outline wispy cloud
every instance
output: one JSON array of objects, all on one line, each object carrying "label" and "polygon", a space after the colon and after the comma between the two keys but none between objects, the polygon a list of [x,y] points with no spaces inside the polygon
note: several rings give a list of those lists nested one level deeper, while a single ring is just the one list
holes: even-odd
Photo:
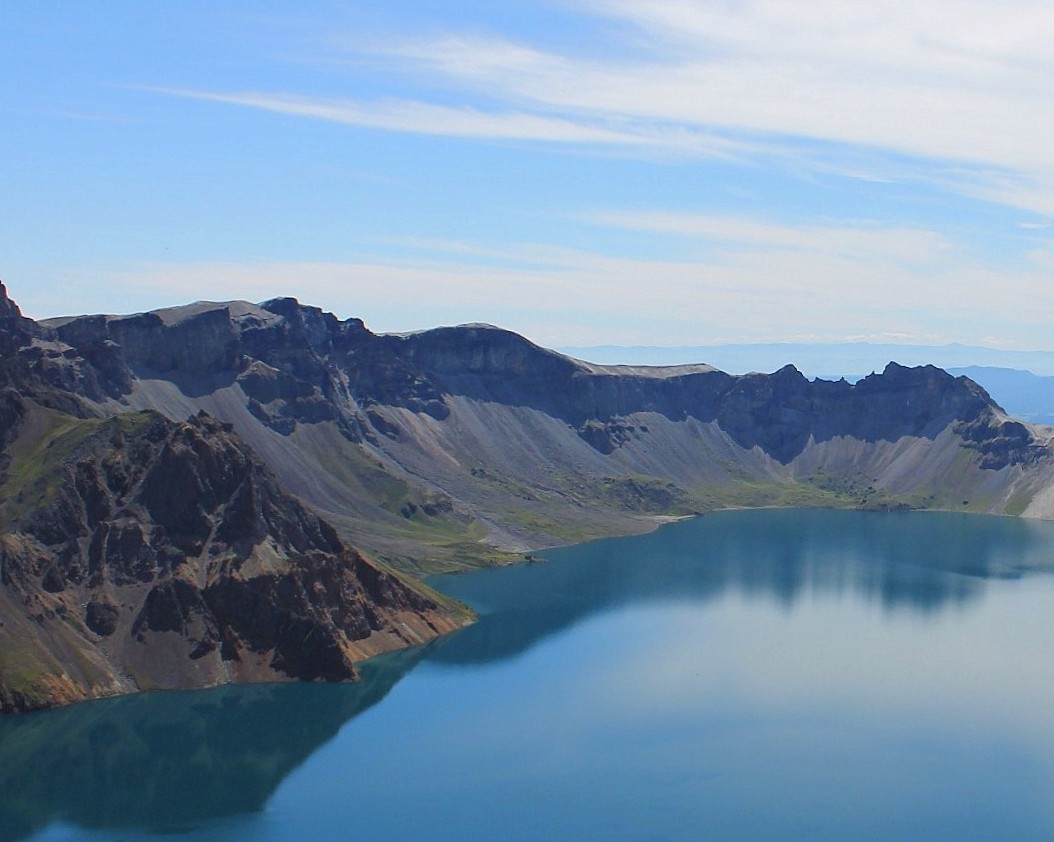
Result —
[{"label": "wispy cloud", "polygon": [[290,94],[250,92],[236,93],[220,93],[173,88],[149,88],[159,93],[248,107],[279,113],[378,129],[443,136],[530,140],[577,143],[638,144],[643,142],[642,137],[583,123],[520,112],[487,112],[471,106],[448,106],[410,100],[385,100],[365,102],[348,99],[319,99]]},{"label": "wispy cloud", "polygon": [[[886,223],[850,218],[812,218],[795,225],[781,220],[776,198],[767,218],[663,210],[603,210],[573,218],[575,224],[647,234],[649,256],[664,237],[676,238],[678,260],[634,259],[602,253],[611,231],[581,249],[549,244],[401,237],[379,245],[380,256],[350,265],[298,264],[251,274],[251,279],[300,277],[321,299],[375,308],[381,328],[402,330],[460,318],[508,324],[546,342],[569,344],[661,335],[678,342],[860,335],[900,334],[940,341],[978,342],[989,336],[1015,336],[1022,345],[1049,345],[1043,314],[1054,311],[1054,290],[1047,280],[1054,261],[1041,230],[1054,215],[1054,154],[1047,140],[1054,113],[1048,82],[1054,75],[1054,9],[1033,0],[1008,0],[996,8],[987,2],[847,0],[818,14],[813,0],[648,0],[584,0],[564,6],[580,16],[589,43],[547,42],[543,35],[449,31],[440,36],[345,40],[325,73],[329,92],[369,75],[370,89],[399,95],[337,97],[301,92],[153,89],[171,95],[378,130],[483,140],[566,144],[632,155],[721,156],[757,170],[774,166],[808,176],[833,173],[862,181],[924,183],[931,191],[903,191],[927,219],[935,193],[957,193],[1031,211],[1000,222],[1020,234],[1016,253],[997,270],[978,256],[1000,250],[994,237],[975,248],[950,223],[934,231],[919,222]],[[867,216],[866,205],[836,206],[830,212]],[[203,290],[212,267],[199,267],[191,275]],[[166,268],[160,278],[178,285],[182,276]],[[884,218],[896,216],[885,190]]]},{"label": "wispy cloud", "polygon": [[791,251],[841,255],[849,259],[872,260],[877,257],[886,261],[899,260],[921,263],[933,261],[947,255],[950,245],[943,235],[924,229],[878,227],[873,225],[782,225],[750,218],[664,211],[609,212],[588,214],[585,219],[599,225],[632,230],[675,235],[732,247],[740,246],[771,251]]},{"label": "wispy cloud", "polygon": [[[375,100],[325,98],[304,93],[244,92],[161,89],[165,93],[384,130],[457,137],[607,145],[677,154],[729,155],[790,161],[795,165],[878,180],[890,177],[889,153],[910,158],[897,168],[959,192],[1054,215],[1054,155],[1047,140],[1054,113],[1048,82],[1054,75],[1054,8],[1032,0],[1008,0],[997,7],[975,0],[950,5],[944,0],[924,0],[908,5],[887,0],[849,0],[818,12],[813,0],[721,2],[707,0],[587,0],[578,7],[587,16],[582,25],[604,27],[589,55],[519,42],[505,36],[453,33],[441,37],[344,41],[345,55],[369,58],[369,71],[417,81],[434,94],[443,90],[443,103],[428,97]],[[821,148],[801,144],[803,139],[823,143]]]},{"label": "wispy cloud", "polygon": [[[997,8],[974,0],[953,6],[938,0],[926,0],[907,6],[882,0],[849,0],[819,14],[811,0],[728,3],[680,0],[597,0],[585,4],[595,15],[634,26],[642,36],[631,44],[609,43],[606,58],[584,57],[521,45],[499,37],[455,36],[385,45],[375,51],[466,91],[530,109],[598,119],[616,115],[644,126],[679,127],[689,135],[704,132],[757,142],[761,154],[785,155],[814,167],[832,166],[831,157],[857,158],[851,167],[864,177],[885,167],[876,152],[891,152],[928,161],[927,175],[963,192],[1054,214],[1054,161],[1045,129],[1054,123],[1054,103],[1048,93],[1054,69],[1049,44],[1054,38],[1054,8],[1028,0],[1013,0]],[[820,153],[783,140],[803,137],[858,150],[854,153],[827,148]]]},{"label": "wispy cloud", "polygon": [[584,144],[667,151],[700,156],[728,158],[760,153],[762,144],[671,124],[645,123],[612,114],[574,114],[567,116],[505,107],[501,108],[442,104],[410,99],[382,99],[370,101],[344,98],[319,98],[296,94],[267,92],[216,92],[179,88],[142,87],[138,89],[168,95],[239,106],[374,129],[424,135],[494,140],[534,141],[547,143]]}]

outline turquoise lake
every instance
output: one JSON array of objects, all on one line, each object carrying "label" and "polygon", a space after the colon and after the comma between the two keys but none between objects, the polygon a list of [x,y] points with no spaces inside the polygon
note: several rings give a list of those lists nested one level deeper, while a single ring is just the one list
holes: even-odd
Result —
[{"label": "turquoise lake", "polygon": [[436,585],[478,609],[479,623],[432,645],[367,662],[356,685],[281,685],[142,695],[0,720],[0,840],[289,839],[440,840],[1051,840],[1054,827],[1054,524],[955,514],[766,510],[721,512],[667,526],[652,534],[548,551],[545,562],[438,579]]}]

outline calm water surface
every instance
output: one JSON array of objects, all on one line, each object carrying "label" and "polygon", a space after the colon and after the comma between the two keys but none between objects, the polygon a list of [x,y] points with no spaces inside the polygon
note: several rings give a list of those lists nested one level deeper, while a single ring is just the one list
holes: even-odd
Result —
[{"label": "calm water surface", "polygon": [[1054,834],[1054,524],[948,514],[767,511],[717,513],[647,535],[549,552],[545,563],[439,579],[438,586],[478,608],[480,623],[431,646],[374,660],[354,686],[285,685],[137,696],[0,721],[0,840],[190,839],[653,840],[1050,840]]}]

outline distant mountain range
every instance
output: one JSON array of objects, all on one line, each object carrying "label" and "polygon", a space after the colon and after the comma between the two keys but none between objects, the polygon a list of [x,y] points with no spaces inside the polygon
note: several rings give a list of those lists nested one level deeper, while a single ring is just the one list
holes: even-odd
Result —
[{"label": "distant mountain range", "polygon": [[560,347],[560,351],[576,358],[603,364],[670,365],[705,363],[733,373],[771,372],[789,363],[794,365],[808,377],[851,376],[855,379],[882,370],[890,360],[906,366],[933,365],[947,369],[975,366],[1017,369],[1043,376],[1054,376],[1054,351],[1016,351],[958,344],[934,346],[859,342],[855,343],[812,343],[729,344],[689,346],[621,346],[615,345]]},{"label": "distant mountain range", "polygon": [[496,327],[468,325],[403,335],[374,335],[359,319],[342,319],[288,297],[262,302],[203,302],[130,316],[75,316],[36,322],[24,317],[0,285],[0,710],[19,710],[154,687],[201,687],[229,681],[348,679],[358,658],[426,640],[463,625],[467,614],[420,583],[421,574],[520,560],[531,550],[602,536],[647,531],[665,520],[731,506],[834,506],[873,509],[920,508],[1054,517],[1054,431],[1009,418],[978,384],[935,367],[889,364],[855,382],[811,380],[790,364],[771,367],[741,360],[731,368],[774,368],[770,374],[728,374],[709,364],[654,367],[584,363]]},{"label": "distant mountain range", "polygon": [[956,375],[965,375],[984,387],[998,404],[1014,417],[1039,424],[1054,424],[1054,351],[1013,351],[957,344],[939,346],[857,343],[803,344],[774,343],[670,347],[648,346],[596,346],[562,347],[561,351],[573,357],[601,364],[668,365],[706,363],[733,373],[772,372],[791,362],[809,378],[837,379],[844,377],[853,383],[872,372],[881,371],[891,360],[907,366],[936,365]]},{"label": "distant mountain range", "polygon": [[1028,371],[987,366],[970,366],[949,369],[949,373],[966,376],[983,386],[1000,406],[1011,416],[1036,424],[1054,425],[1054,376],[1040,376]]}]

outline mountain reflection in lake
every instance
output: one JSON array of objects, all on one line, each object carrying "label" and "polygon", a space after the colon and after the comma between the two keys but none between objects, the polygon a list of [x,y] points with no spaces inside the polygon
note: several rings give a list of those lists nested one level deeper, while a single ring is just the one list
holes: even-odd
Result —
[{"label": "mountain reflection in lake", "polygon": [[546,552],[549,562],[437,579],[432,583],[479,610],[482,622],[437,645],[429,660],[454,663],[505,658],[588,616],[630,603],[715,600],[731,589],[747,595],[771,599],[789,609],[806,594],[850,594],[889,611],[900,610],[929,613],[979,597],[988,578],[1016,578],[1030,571],[1054,571],[1054,524],[946,513],[871,513],[819,510],[765,510],[718,513],[669,526],[654,534],[598,542]]},{"label": "mountain reflection in lake", "polygon": [[1054,714],[1047,698],[1054,683],[1054,576],[1054,524],[950,514],[767,510],[719,513],[663,528],[654,534],[553,550],[544,563],[441,578],[435,584],[479,609],[479,623],[423,649],[373,659],[358,686],[290,685],[144,695],[0,721],[0,839],[133,839],[173,833],[189,839],[383,838],[474,839],[1050,839],[1054,832]]},{"label": "mountain reflection in lake", "polygon": [[420,659],[421,649],[396,654],[372,666],[354,685],[277,684],[219,688],[206,691],[151,693],[75,705],[57,710],[0,719],[0,841],[21,839],[56,819],[89,829],[142,827],[172,834],[219,817],[260,811],[281,781],[321,746],[334,737],[345,722],[383,699],[396,681]]}]

